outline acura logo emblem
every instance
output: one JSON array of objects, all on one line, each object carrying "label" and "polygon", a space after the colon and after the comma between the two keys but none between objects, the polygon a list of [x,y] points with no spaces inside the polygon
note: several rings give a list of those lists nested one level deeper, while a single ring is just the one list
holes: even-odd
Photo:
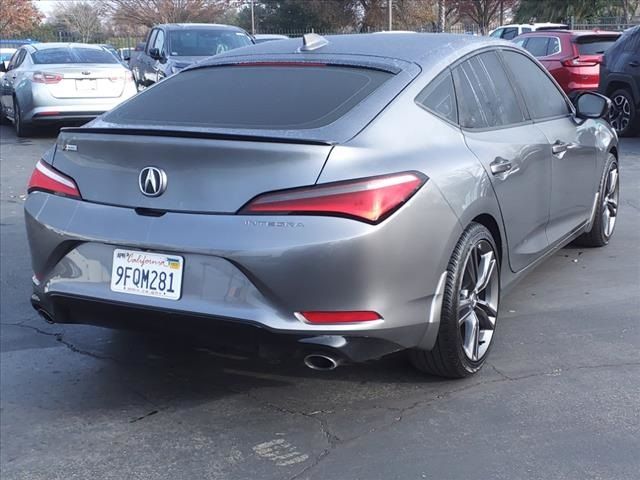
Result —
[{"label": "acura logo emblem", "polygon": [[146,167],[140,172],[139,179],[139,187],[142,193],[147,196],[154,197],[161,195],[166,190],[167,184],[167,177],[164,171],[155,167]]}]

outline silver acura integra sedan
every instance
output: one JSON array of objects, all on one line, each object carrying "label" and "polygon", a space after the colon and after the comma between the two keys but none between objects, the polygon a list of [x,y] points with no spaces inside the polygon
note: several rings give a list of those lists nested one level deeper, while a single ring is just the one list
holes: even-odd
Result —
[{"label": "silver acura integra sedan", "polygon": [[82,128],[63,129],[55,146],[35,165],[25,209],[34,272],[32,304],[48,321],[139,328],[211,329],[229,344],[289,345],[311,369],[332,369],[343,361],[360,362],[406,348],[419,370],[448,377],[463,377],[479,370],[488,356],[497,324],[501,296],[521,277],[555,251],[573,240],[588,246],[605,246],[614,232],[618,198],[618,138],[606,122],[608,99],[586,92],[572,105],[544,68],[526,52],[504,41],[443,34],[397,33],[284,40],[232,51],[194,66],[158,84]]},{"label": "silver acura integra sedan", "polygon": [[90,120],[103,113],[136,94],[137,90],[130,70],[120,63],[118,59],[102,46],[98,45],[59,43],[39,43],[21,46],[15,53],[6,68],[7,72],[0,81],[1,104],[0,109],[0,120],[9,119],[14,125],[18,136],[28,136],[36,125],[55,122],[84,122]]}]

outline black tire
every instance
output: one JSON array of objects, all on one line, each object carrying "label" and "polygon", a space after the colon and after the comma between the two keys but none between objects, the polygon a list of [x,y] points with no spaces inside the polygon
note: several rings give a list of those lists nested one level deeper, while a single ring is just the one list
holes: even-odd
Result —
[{"label": "black tire", "polygon": [[[613,224],[608,226],[610,216],[617,218],[619,203],[619,175],[618,162],[613,154],[609,154],[600,182],[597,204],[594,215],[594,220],[592,225],[590,231],[586,232],[576,239],[574,244],[586,247],[601,247],[608,244],[615,230],[615,224],[617,223],[614,218]],[[611,174],[612,170],[616,170],[616,184],[612,187],[610,183],[612,179]],[[608,211],[609,217],[606,214]]]},{"label": "black tire", "polygon": [[[488,355],[493,339],[498,312],[498,305],[500,293],[500,260],[494,239],[488,229],[479,223],[471,223],[462,234],[453,252],[447,268],[447,275],[443,298],[438,336],[434,348],[430,351],[415,349],[410,351],[409,356],[414,366],[419,370],[426,373],[449,378],[462,378],[476,373],[483,365]],[[465,352],[462,331],[462,323],[459,323],[460,311],[463,293],[469,290],[463,289],[463,282],[467,281],[466,271],[467,263],[474,254],[474,249],[479,251],[480,246],[492,249],[495,261],[494,265],[496,277],[492,277],[492,294],[495,298],[495,315],[488,343],[482,356],[473,361]],[[474,303],[472,311],[476,308]]]},{"label": "black tire", "polygon": [[23,122],[20,108],[19,104],[15,98],[14,101],[14,125],[17,137],[25,137],[31,135],[32,131],[32,128]]},{"label": "black tire", "polygon": [[615,91],[609,96],[612,102],[610,117],[610,121],[612,126],[617,132],[619,136],[623,137],[634,136],[638,131],[640,120],[633,95],[629,89],[623,88]]},{"label": "black tire", "polygon": [[0,107],[0,125],[5,125],[10,123],[8,119],[6,117],[4,113],[4,109],[1,104]]}]

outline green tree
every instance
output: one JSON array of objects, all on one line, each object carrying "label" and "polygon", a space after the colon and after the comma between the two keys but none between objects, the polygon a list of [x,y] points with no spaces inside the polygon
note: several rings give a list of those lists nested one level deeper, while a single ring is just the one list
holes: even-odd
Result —
[{"label": "green tree", "polygon": [[[319,32],[328,31],[336,31],[352,29],[355,24],[355,13],[352,0],[264,0],[254,2],[254,13],[256,29],[256,33],[267,32],[297,32],[314,30]],[[251,11],[248,1],[243,6],[239,12],[237,18],[239,25],[247,30],[251,30]]]}]

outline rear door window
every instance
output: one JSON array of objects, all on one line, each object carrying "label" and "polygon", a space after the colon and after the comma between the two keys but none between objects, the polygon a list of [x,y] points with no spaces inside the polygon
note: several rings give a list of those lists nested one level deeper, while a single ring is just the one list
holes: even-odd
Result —
[{"label": "rear door window", "polygon": [[447,70],[428,85],[416,98],[416,102],[427,110],[448,121],[455,124],[457,123],[457,109],[453,84],[451,73]]},{"label": "rear door window", "polygon": [[490,128],[503,127],[524,122],[526,120],[515,92],[504,70],[501,62],[495,52],[488,52],[473,57],[454,68],[453,75],[458,104],[459,123],[464,128]]},{"label": "rear door window", "polygon": [[578,48],[579,55],[593,55],[602,54],[610,47],[614,44],[618,37],[617,36],[605,37],[601,35],[596,36],[581,36],[577,38],[575,42]]},{"label": "rear door window", "polygon": [[561,52],[561,48],[560,41],[558,37],[549,37],[549,40],[547,48],[547,56],[553,55],[557,54]]},{"label": "rear door window", "polygon": [[530,37],[525,47],[526,50],[536,57],[542,57],[547,56],[549,37],[537,36],[533,37]]},{"label": "rear door window", "polygon": [[505,50],[502,55],[516,85],[524,98],[529,112],[534,119],[541,120],[567,115],[571,112],[565,97],[559,90],[556,85],[549,77],[536,63],[526,56],[516,52]]},{"label": "rear door window", "polygon": [[167,79],[133,98],[107,115],[108,121],[117,123],[174,126],[198,126],[206,128],[250,129],[305,129],[318,128],[330,124],[351,110],[394,75],[385,71],[353,67],[304,65],[272,65],[246,64],[248,65],[216,66],[188,70]]}]

